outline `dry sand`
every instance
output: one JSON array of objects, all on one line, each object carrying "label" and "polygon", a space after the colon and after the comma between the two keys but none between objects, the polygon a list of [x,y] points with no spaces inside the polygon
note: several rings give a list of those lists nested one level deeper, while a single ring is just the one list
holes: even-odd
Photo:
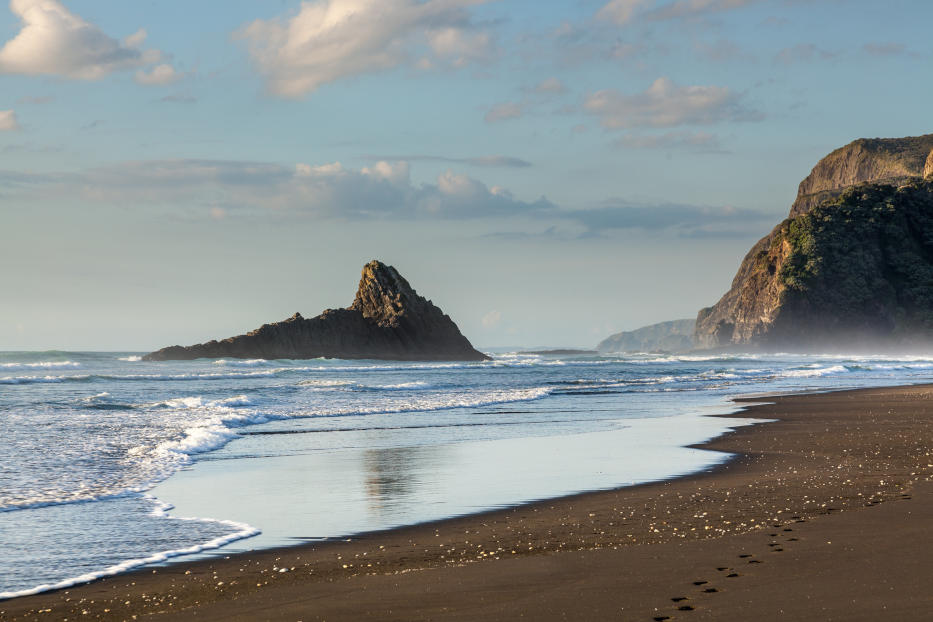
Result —
[{"label": "dry sand", "polygon": [[177,619],[184,620],[510,620],[522,617],[535,620],[933,620],[933,385],[769,398],[774,404],[754,406],[740,415],[776,420],[740,429],[702,446],[738,455],[714,470],[666,482],[586,494],[329,543],[288,548],[139,571],[66,590],[0,602],[1,620]]}]

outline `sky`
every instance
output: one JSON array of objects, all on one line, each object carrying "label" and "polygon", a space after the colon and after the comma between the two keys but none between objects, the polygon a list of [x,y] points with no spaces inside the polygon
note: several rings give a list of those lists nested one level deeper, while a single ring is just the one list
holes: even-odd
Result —
[{"label": "sky", "polygon": [[398,268],[416,289],[444,309],[477,347],[592,346],[613,332],[694,315],[726,292],[745,252],[786,215],[799,183],[822,155],[859,137],[930,134],[933,4],[925,0],[499,0],[161,0],[12,0],[0,12],[0,350],[147,350],[235,335],[300,312],[306,316],[351,304],[362,265],[375,257]]}]

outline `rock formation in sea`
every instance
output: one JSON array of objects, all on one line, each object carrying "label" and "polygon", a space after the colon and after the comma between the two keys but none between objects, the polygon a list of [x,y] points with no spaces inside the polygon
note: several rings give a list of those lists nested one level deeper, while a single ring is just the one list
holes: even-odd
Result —
[{"label": "rock formation in sea", "polygon": [[298,313],[283,321],[265,325],[246,334],[187,347],[171,346],[146,355],[143,359],[153,361],[204,358],[308,359],[320,357],[354,359],[481,361],[489,358],[474,348],[452,320],[430,301],[419,295],[393,267],[374,260],[364,266],[355,299],[347,309],[327,309],[317,317],[306,319]]},{"label": "rock formation in sea", "polygon": [[694,337],[699,347],[758,346],[768,350],[788,348],[807,351],[854,349],[907,349],[933,344],[933,135],[895,139],[860,139],[825,156],[802,183],[788,217],[748,252],[729,290],[714,306],[699,311]]},{"label": "rock formation in sea", "polygon": [[648,352],[655,351],[680,352],[689,350],[694,347],[692,336],[695,325],[695,319],[683,319],[663,322],[647,326],[631,331],[620,332],[607,337],[596,346],[596,350],[602,353],[631,352]]}]

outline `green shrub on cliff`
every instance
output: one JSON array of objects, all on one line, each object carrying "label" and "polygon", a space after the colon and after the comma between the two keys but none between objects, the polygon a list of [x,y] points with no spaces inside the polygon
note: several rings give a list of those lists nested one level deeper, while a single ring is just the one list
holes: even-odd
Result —
[{"label": "green shrub on cliff", "polygon": [[918,181],[899,187],[882,184],[869,184],[850,188],[837,197],[824,202],[807,213],[784,221],[770,247],[786,242],[790,247],[778,276],[786,288],[783,299],[785,321],[820,320],[828,328],[868,330],[875,334],[933,327],[933,183]]}]

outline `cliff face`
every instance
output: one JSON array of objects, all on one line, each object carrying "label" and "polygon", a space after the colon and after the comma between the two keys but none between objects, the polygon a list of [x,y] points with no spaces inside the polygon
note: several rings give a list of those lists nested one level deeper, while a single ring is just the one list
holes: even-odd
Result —
[{"label": "cliff face", "polygon": [[908,349],[933,344],[933,180],[923,181],[918,177],[893,184],[880,183],[856,185],[804,212],[787,218],[753,248],[745,258],[729,292],[715,306],[699,311],[695,337],[700,346],[756,345],[769,349],[821,350],[866,347]]},{"label": "cliff face", "polygon": [[910,179],[933,176],[933,133],[924,136],[889,139],[859,139],[832,152],[821,160],[800,184],[797,197],[790,211],[790,217],[801,215],[825,200],[839,194],[843,189],[860,183],[877,182],[899,183]]},{"label": "cliff face", "polygon": [[222,358],[306,359],[319,357],[357,359],[422,360],[487,360],[486,356],[473,348],[451,319],[430,301],[420,296],[394,268],[374,260],[364,266],[356,296],[352,305],[347,309],[326,310],[317,317],[306,319],[297,313],[284,321],[265,325],[244,335],[187,347],[173,346],[146,355],[145,360],[185,360],[199,358]]},{"label": "cliff face", "polygon": [[694,338],[699,347],[754,345],[769,348],[823,349],[836,345],[893,346],[919,337],[925,339],[930,328],[928,314],[933,313],[933,298],[927,290],[933,285],[933,224],[930,220],[933,210],[933,134],[894,139],[859,139],[825,156],[802,182],[788,218],[755,245],[745,257],[729,290],[716,305],[699,311]]},{"label": "cliff face", "polygon": [[595,349],[601,353],[666,351],[673,352],[689,350],[693,347],[692,335],[695,323],[694,319],[685,319],[664,322],[640,328],[633,331],[627,331],[614,334],[599,343]]}]

